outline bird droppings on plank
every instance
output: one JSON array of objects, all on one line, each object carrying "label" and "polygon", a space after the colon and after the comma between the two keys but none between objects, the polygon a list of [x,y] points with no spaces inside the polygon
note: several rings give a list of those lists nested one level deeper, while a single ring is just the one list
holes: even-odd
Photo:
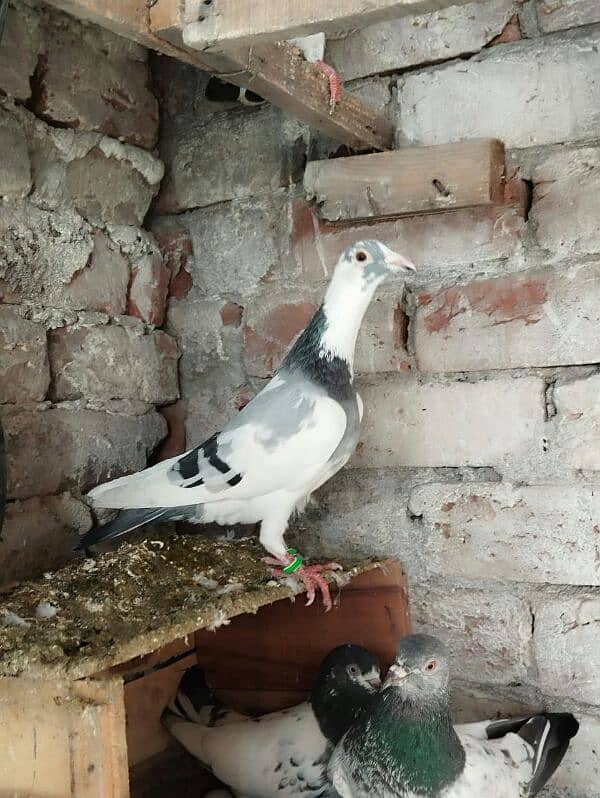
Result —
[{"label": "bird droppings on plank", "polygon": [[[236,615],[255,612],[262,606],[300,593],[303,589],[290,581],[284,585],[271,579],[261,559],[265,552],[257,541],[247,539],[234,542],[213,541],[200,536],[172,536],[159,540],[146,540],[137,544],[125,543],[117,550],[71,564],[36,581],[23,583],[0,599],[0,675],[39,678],[63,677],[77,679],[99,673],[201,629],[217,628]],[[376,566],[374,560],[358,563],[343,562],[344,572],[324,574],[328,581],[343,585],[357,574]],[[54,616],[40,618],[35,612],[40,603],[61,608]],[[6,618],[21,618],[25,624],[10,624]]]}]

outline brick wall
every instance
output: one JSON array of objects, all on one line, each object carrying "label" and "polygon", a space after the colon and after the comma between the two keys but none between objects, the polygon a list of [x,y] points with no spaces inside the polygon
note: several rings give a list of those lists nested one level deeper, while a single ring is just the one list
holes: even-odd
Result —
[{"label": "brick wall", "polygon": [[322,489],[297,528],[301,546],[321,554],[381,552],[398,555],[409,573],[415,627],[434,631],[449,641],[455,658],[457,711],[465,718],[545,706],[575,710],[583,728],[552,787],[556,795],[600,796],[600,525],[598,491],[600,463],[600,209],[600,5],[594,0],[490,0],[374,27],[329,43],[327,57],[354,89],[398,123],[399,144],[434,144],[481,136],[496,136],[506,141],[510,173],[527,187],[526,203],[341,227],[321,222],[304,200],[301,185],[304,161],[328,156],[338,148],[274,109],[207,105],[203,93],[205,76],[162,58],[153,63],[164,115],[160,151],[167,168],[152,227],[173,277],[166,328],[181,344],[181,401],[171,409],[173,451],[197,442],[221,424],[265,382],[288,344],[318,304],[338,254],[346,243],[368,234],[408,254],[421,268],[404,290],[401,282],[385,284],[369,311],[358,343],[357,372],[366,410],[361,443],[349,467]]},{"label": "brick wall", "polygon": [[10,501],[0,544],[1,583],[5,584],[55,567],[70,557],[73,543],[91,524],[89,510],[80,495],[96,483],[145,466],[149,454],[166,433],[167,422],[154,407],[178,400],[178,343],[162,329],[169,273],[153,235],[142,227],[163,175],[163,166],[155,150],[158,132],[158,103],[150,87],[150,73],[146,50],[97,28],[82,25],[64,16],[21,3],[10,8],[0,52],[0,272],[0,410],[7,440]]}]

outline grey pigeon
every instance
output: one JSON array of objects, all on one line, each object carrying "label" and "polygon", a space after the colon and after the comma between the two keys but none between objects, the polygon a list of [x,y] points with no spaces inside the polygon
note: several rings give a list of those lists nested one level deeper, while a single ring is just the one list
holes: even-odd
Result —
[{"label": "grey pigeon", "polygon": [[192,450],[137,473],[113,480],[92,490],[88,496],[95,508],[118,508],[122,510],[111,522],[93,529],[82,538],[79,549],[120,535],[157,520],[184,520],[194,523],[216,522],[222,524],[261,523],[260,541],[271,557],[270,564],[295,575],[306,584],[309,603],[314,599],[316,586],[321,589],[327,608],[331,605],[326,582],[320,575],[323,565],[305,566],[300,556],[287,550],[284,537],[290,515],[305,505],[309,496],[347,462],[358,441],[362,404],[353,384],[353,362],[356,339],[363,317],[378,285],[389,275],[415,269],[407,259],[374,240],[363,240],[349,247],[342,253],[320,308],[288,352],[273,379],[223,429]]},{"label": "grey pigeon", "polygon": [[185,672],[175,698],[163,714],[162,724],[185,748],[236,794],[248,798],[289,798],[300,795],[304,798],[314,798],[333,794],[326,775],[328,760],[334,745],[360,716],[380,685],[380,667],[376,656],[360,646],[344,645],[333,650],[324,660],[311,694],[311,700],[289,709],[254,718],[241,715],[226,708],[216,701],[207,687],[202,669],[197,665]]},{"label": "grey pigeon", "polygon": [[541,714],[529,718],[453,727],[448,704],[449,667],[447,651],[440,641],[427,635],[417,634],[403,639],[398,646],[396,658],[378,695],[337,746],[330,762],[329,775],[334,787],[342,798],[499,798],[525,798],[539,792],[561,762],[571,739],[578,732],[578,723],[571,714]]}]

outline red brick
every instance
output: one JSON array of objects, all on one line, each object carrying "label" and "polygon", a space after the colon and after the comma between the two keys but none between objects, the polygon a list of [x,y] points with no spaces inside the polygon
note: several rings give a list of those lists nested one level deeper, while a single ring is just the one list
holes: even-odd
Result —
[{"label": "red brick", "polygon": [[424,291],[418,295],[415,323],[415,349],[417,364],[424,371],[443,372],[586,364],[600,360],[600,343],[597,332],[600,321],[600,265],[592,262],[563,269],[551,269],[477,281],[435,293]]},{"label": "red brick", "polygon": [[189,292],[193,284],[192,278],[189,268],[190,262],[193,258],[193,251],[191,237],[186,227],[166,225],[154,227],[153,232],[163,256],[164,263],[170,275],[169,295],[176,299],[183,299]]},{"label": "red brick", "polygon": [[38,89],[35,96],[34,111],[39,115],[62,125],[82,130],[97,131],[137,146],[152,149],[156,144],[158,129],[158,103],[149,88],[150,73],[143,48],[118,36],[95,26],[84,25],[69,17],[52,15],[46,33],[48,44],[45,50],[44,68],[38,74]]},{"label": "red brick", "polygon": [[187,402],[183,400],[179,400],[173,404],[160,408],[159,411],[167,423],[168,432],[166,437],[159,447],[156,453],[156,461],[162,461],[181,454],[186,451],[186,431],[185,426],[187,415]]},{"label": "red brick", "polygon": [[223,324],[226,326],[232,325],[237,327],[241,324],[243,313],[243,306],[237,304],[232,302],[228,302],[220,308],[220,313]]},{"label": "red brick", "polygon": [[127,290],[130,277],[128,261],[105,233],[97,231],[93,237],[94,247],[88,264],[83,268],[75,272],[69,283],[64,288],[65,299],[59,302],[67,307],[90,310],[116,315],[124,313],[126,308]]},{"label": "red brick", "polygon": [[159,252],[142,257],[133,265],[127,307],[127,313],[159,327],[163,324],[170,279],[170,270],[164,263]]},{"label": "red brick", "polygon": [[265,314],[256,319],[252,318],[252,326],[246,324],[244,328],[244,360],[249,374],[253,376],[267,377],[273,374],[289,346],[299,332],[303,329],[314,314],[318,306],[309,302],[285,302],[265,310]]},{"label": "red brick", "polygon": [[376,238],[412,259],[420,269],[436,270],[477,261],[482,262],[509,257],[519,247],[524,227],[522,212],[516,207],[502,207],[467,209],[445,214],[424,215],[345,226],[330,224],[317,219],[303,200],[292,203],[292,249],[296,266],[304,279],[313,282],[328,282],[343,249],[361,238]]}]

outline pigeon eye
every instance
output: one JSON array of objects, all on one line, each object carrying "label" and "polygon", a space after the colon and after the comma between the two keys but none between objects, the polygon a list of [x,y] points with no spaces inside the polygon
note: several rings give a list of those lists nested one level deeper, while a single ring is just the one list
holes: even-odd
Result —
[{"label": "pigeon eye", "polygon": [[347,670],[348,674],[352,677],[358,677],[360,673],[360,668],[356,665],[349,665],[348,667],[347,665]]},{"label": "pigeon eye", "polygon": [[366,261],[367,257],[367,254],[363,251],[358,251],[355,257],[357,261],[362,262]]},{"label": "pigeon eye", "polygon": [[436,670],[437,668],[438,663],[436,659],[432,657],[425,665],[423,669],[425,672],[430,673]]}]

